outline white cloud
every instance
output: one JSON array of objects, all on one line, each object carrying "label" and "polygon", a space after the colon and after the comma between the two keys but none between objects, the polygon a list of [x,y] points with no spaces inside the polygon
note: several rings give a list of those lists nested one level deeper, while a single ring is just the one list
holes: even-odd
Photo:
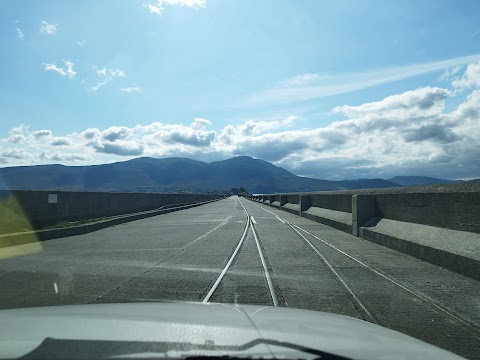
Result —
[{"label": "white cloud", "polygon": [[318,81],[323,79],[324,77],[328,77],[328,75],[325,75],[313,73],[305,73],[307,74],[303,74],[295,76],[286,80],[282,83],[282,85],[287,86],[305,86],[311,84],[313,84]]},{"label": "white cloud", "polygon": [[63,137],[58,137],[54,139],[53,140],[51,143],[52,146],[63,146],[70,145],[70,141],[67,138]]},{"label": "white cloud", "polygon": [[[188,125],[157,122],[130,127],[124,126],[112,126],[106,129],[88,128],[81,132],[54,138],[50,130],[38,130],[30,133],[28,127],[21,125],[12,129],[8,137],[1,140],[2,151],[13,151],[5,155],[14,155],[23,150],[31,157],[30,162],[0,155],[5,161],[5,166],[31,163],[35,159],[39,162],[56,161],[51,154],[56,154],[53,142],[59,140],[62,144],[62,154],[83,154],[88,160],[71,157],[62,162],[72,164],[86,164],[92,161],[105,162],[144,155],[157,157],[182,156],[205,160],[222,159],[237,155],[249,155],[275,163],[301,175],[338,180],[346,178],[387,178],[399,175],[421,175],[448,178],[469,178],[480,177],[480,89],[473,89],[467,96],[463,93],[439,87],[426,86],[392,95],[375,102],[339,105],[332,110],[336,117],[341,116],[342,120],[333,122],[328,125],[306,128],[300,127],[308,121],[301,116],[294,115],[277,119],[250,119],[215,130],[211,121],[200,117],[196,118]],[[446,110],[445,102],[452,98],[452,103],[460,103],[452,110]],[[465,68],[465,73],[458,73],[459,78],[471,78],[470,73]],[[100,74],[109,74],[108,69],[101,68]],[[43,151],[50,155],[39,158]]]},{"label": "white cloud", "polygon": [[41,160],[66,162],[65,161],[69,162],[82,161],[91,160],[91,157],[83,154],[73,153],[62,153],[56,152],[52,153],[50,152],[44,151],[38,156]]},{"label": "white cloud", "polygon": [[132,87],[120,88],[120,91],[128,93],[138,92],[142,92],[142,89],[136,86],[130,86]]},{"label": "white cloud", "polygon": [[469,56],[461,57],[440,61],[387,68],[355,73],[325,74],[313,74],[311,73],[298,75],[280,82],[278,86],[252,95],[246,99],[246,105],[255,106],[273,104],[282,104],[308,100],[334,95],[352,92],[358,90],[392,82],[423,74],[470,63],[480,59],[480,54],[476,54]]},{"label": "white cloud", "polygon": [[101,136],[105,139],[109,141],[113,142],[120,139],[123,139],[129,136],[133,131],[134,130],[124,126],[121,127],[113,126],[101,132]]},{"label": "white cloud", "polygon": [[90,140],[94,138],[99,137],[101,133],[100,130],[99,130],[95,128],[88,128],[80,134],[84,139]]},{"label": "white cloud", "polygon": [[56,72],[62,76],[62,77],[67,76],[69,77],[67,78],[73,79],[77,73],[75,72],[73,68],[75,64],[68,60],[64,61],[65,67],[60,67],[55,64],[41,63],[44,67],[44,71],[52,71]]},{"label": "white cloud", "polygon": [[240,125],[228,125],[224,128],[219,136],[220,140],[228,144],[232,143],[235,138],[241,138],[247,136],[257,136],[262,134],[266,132],[291,126],[295,121],[300,118],[297,116],[290,116],[283,120],[263,121],[248,120]]},{"label": "white cloud", "polygon": [[43,66],[44,64],[44,71],[52,71],[56,72],[62,76],[66,76],[67,75],[64,69],[54,64],[42,63]]},{"label": "white cloud", "polygon": [[24,135],[13,135],[8,138],[7,137],[7,141],[14,143],[17,143],[24,142],[26,139]]},{"label": "white cloud", "polygon": [[16,27],[17,38],[21,40],[24,40],[24,34],[19,27]]},{"label": "white cloud", "polygon": [[468,65],[462,77],[453,80],[452,84],[455,88],[459,88],[463,89],[476,86],[480,86],[480,62],[476,62]]},{"label": "white cloud", "polygon": [[28,158],[28,154],[22,149],[17,149],[13,148],[15,149],[10,149],[2,151],[1,156],[5,158],[19,159],[23,159]]},{"label": "white cloud", "polygon": [[97,152],[116,155],[121,156],[138,156],[143,154],[144,150],[144,145],[136,141],[119,141],[115,142],[97,142],[93,143],[93,146]]},{"label": "white cloud", "polygon": [[164,124],[157,122],[145,126],[139,125],[135,127],[135,132],[142,134],[142,139],[156,149],[160,148],[166,151],[169,151],[176,148],[184,150],[188,148],[190,152],[197,148],[204,148],[206,149],[211,146],[216,136],[216,132],[212,130],[208,130],[207,127],[211,125],[211,121],[200,118],[196,118],[191,125],[187,126],[179,124]]},{"label": "white cloud", "polygon": [[79,45],[81,47],[87,46],[86,45],[87,42],[84,40],[82,41],[77,41],[77,45]]},{"label": "white cloud", "polygon": [[344,105],[335,107],[332,111],[334,113],[342,113],[350,118],[362,119],[363,123],[356,121],[357,126],[364,125],[374,121],[381,121],[384,125],[388,119],[395,121],[401,119],[408,121],[415,118],[438,114],[443,111],[446,98],[452,93],[446,89],[435,87],[424,87],[412,91],[408,91],[400,94],[389,96],[380,101],[364,104],[357,106]]},{"label": "white cloud", "polygon": [[40,29],[41,33],[43,33],[49,35],[55,35],[58,29],[58,25],[54,24],[50,24],[45,21],[42,20]]},{"label": "white cloud", "polygon": [[20,124],[9,131],[10,136],[4,140],[8,142],[18,144],[16,143],[21,143],[25,141],[27,136],[29,132],[29,128],[28,126],[24,124]]},{"label": "white cloud", "polygon": [[448,81],[450,82],[454,80],[459,72],[462,70],[463,66],[462,65],[459,65],[448,68],[446,68],[443,73],[439,78],[440,81]]},{"label": "white cloud", "polygon": [[76,73],[73,69],[74,65],[74,63],[70,61],[66,61],[64,62],[67,68],[66,72],[69,78],[72,79],[75,77]]},{"label": "white cloud", "polygon": [[100,68],[96,67],[93,67],[97,76],[97,83],[93,86],[89,87],[89,90],[96,92],[97,91],[102,87],[106,85],[114,79],[117,78],[122,78],[126,77],[126,74],[124,70],[118,69],[108,69],[105,67]]},{"label": "white cloud", "polygon": [[32,135],[35,139],[39,139],[47,137],[52,137],[52,131],[50,130],[38,130],[33,132]]},{"label": "white cloud", "polygon": [[143,3],[143,7],[148,8],[149,12],[154,14],[161,15],[165,9],[165,6],[173,6],[177,5],[184,6],[191,8],[204,8],[206,4],[206,0],[156,0],[156,3]]},{"label": "white cloud", "polygon": [[24,124],[21,124],[11,129],[9,132],[11,135],[15,135],[24,134],[22,135],[28,134],[29,130],[29,126]]}]

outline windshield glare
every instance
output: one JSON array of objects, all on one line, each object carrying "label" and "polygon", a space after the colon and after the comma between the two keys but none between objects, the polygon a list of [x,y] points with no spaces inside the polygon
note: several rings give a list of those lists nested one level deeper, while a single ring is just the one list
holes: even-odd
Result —
[{"label": "windshield glare", "polygon": [[310,358],[480,358],[480,65],[480,3],[476,1],[386,1],[202,0],[87,1],[82,2],[3,0],[0,15],[1,56],[0,63],[0,319],[0,358],[192,357],[203,356]]}]

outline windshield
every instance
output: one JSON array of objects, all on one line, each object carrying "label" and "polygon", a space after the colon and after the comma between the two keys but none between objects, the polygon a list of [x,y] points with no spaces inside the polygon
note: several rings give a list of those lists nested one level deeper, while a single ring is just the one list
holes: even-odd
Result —
[{"label": "windshield", "polygon": [[[88,305],[87,312],[99,304],[228,304],[245,316],[251,336],[219,340],[216,336],[237,327],[237,320],[216,323],[218,332],[209,336],[178,339],[180,329],[167,339],[138,337],[98,338],[75,332],[73,323],[56,323],[32,336],[39,343],[78,347],[127,341],[133,344],[193,344],[200,350],[212,340],[219,349],[237,349],[257,339],[273,358],[276,354],[268,344],[289,343],[289,349],[311,349],[309,356],[372,357],[382,343],[393,349],[387,338],[370,344],[369,330],[334,319],[328,329],[322,320],[308,322],[303,318],[321,313],[341,315],[401,333],[468,359],[480,359],[480,5],[479,1],[414,1],[174,0],[116,1],[2,0],[0,15],[1,46],[0,72],[0,321],[15,309],[46,307],[24,322],[33,328],[38,316],[51,314],[45,309],[65,305]],[[217,321],[213,312],[208,316],[174,307],[176,314],[164,324]],[[137,316],[129,309],[114,314],[122,324]],[[0,333],[0,342],[13,347],[18,335]],[[281,313],[293,309],[316,311],[312,314],[290,313],[287,327]],[[264,318],[265,305],[278,311]],[[156,307],[149,311],[167,316],[169,312]],[[348,336],[354,347],[336,341]],[[12,327],[20,330],[21,320]]]}]

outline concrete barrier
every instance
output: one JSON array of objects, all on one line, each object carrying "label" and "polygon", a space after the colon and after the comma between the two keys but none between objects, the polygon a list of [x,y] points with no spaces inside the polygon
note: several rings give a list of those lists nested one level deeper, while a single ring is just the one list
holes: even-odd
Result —
[{"label": "concrete barrier", "polygon": [[131,213],[140,212],[181,204],[201,202],[217,199],[223,195],[205,194],[168,194],[146,193],[112,193],[90,192],[12,191],[0,191],[0,227],[4,229],[15,226],[14,222],[19,219],[28,224],[34,229],[38,229],[53,225],[63,221],[68,222],[89,219],[108,217]]},{"label": "concrete barrier", "polygon": [[270,205],[349,233],[355,236],[395,249],[424,260],[475,278],[480,279],[480,184],[472,183],[441,185],[387,189],[373,189],[312,193],[256,195],[251,199],[265,203],[265,198],[276,199]]},{"label": "concrete barrier", "polygon": [[26,244],[35,242],[86,234],[106,228],[124,223],[143,219],[164,214],[195,207],[219,200],[220,199],[214,199],[203,202],[183,204],[176,206],[170,206],[165,209],[159,209],[117,216],[112,218],[91,223],[63,228],[48,229],[42,230],[18,233],[0,235],[0,248]]}]

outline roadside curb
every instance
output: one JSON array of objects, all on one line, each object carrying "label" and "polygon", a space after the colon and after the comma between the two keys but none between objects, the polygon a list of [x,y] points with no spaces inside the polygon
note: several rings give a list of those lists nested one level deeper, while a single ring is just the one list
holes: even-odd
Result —
[{"label": "roadside curb", "polygon": [[165,207],[147,211],[117,216],[109,219],[82,225],[64,228],[39,230],[22,233],[6,234],[0,236],[0,249],[13,246],[26,244],[38,241],[43,241],[85,234],[124,223],[130,222],[177,211],[191,208],[217,201],[222,199],[215,199],[207,201],[185,204],[169,205]]},{"label": "roadside curb", "polygon": [[475,279],[480,280],[480,260],[446,250],[419,243],[412,238],[403,238],[398,235],[397,236],[377,231],[372,227],[360,227],[360,237],[368,241],[396,250],[419,259],[445,268]]}]

